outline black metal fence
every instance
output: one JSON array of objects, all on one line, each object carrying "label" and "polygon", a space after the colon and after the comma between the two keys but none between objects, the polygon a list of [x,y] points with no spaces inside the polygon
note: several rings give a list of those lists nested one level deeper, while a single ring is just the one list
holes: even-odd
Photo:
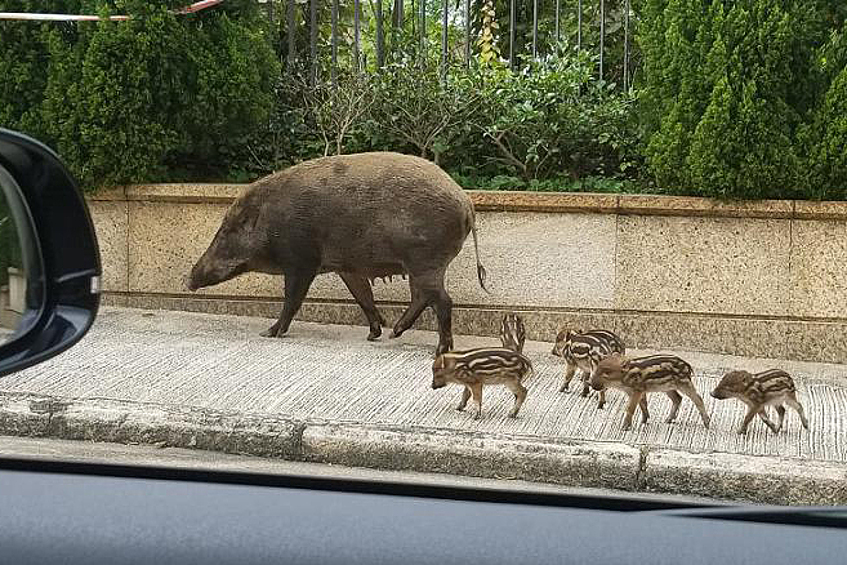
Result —
[{"label": "black metal fence", "polygon": [[[618,39],[617,75],[625,90],[631,86],[633,73],[632,50],[632,31],[633,15],[630,0],[546,0],[555,3],[551,19],[548,9],[546,25],[553,25],[552,41],[562,41],[564,17],[574,24],[576,49],[587,49],[596,55],[598,78],[607,79],[608,69],[606,63],[609,6],[610,2],[615,2],[615,29]],[[362,46],[363,40],[368,39],[372,42],[377,68],[384,67],[386,48],[386,23],[394,31],[410,21],[407,15],[412,14],[416,21],[411,22],[420,37],[421,52],[426,52],[428,31],[436,12],[425,0],[389,0],[391,22],[385,22],[383,0],[367,0],[367,10],[363,10],[362,0],[352,0],[352,18],[353,35],[350,47],[354,67],[362,69],[365,64]],[[503,62],[515,70],[521,60],[536,59],[542,54],[539,0],[499,0],[501,4],[508,2],[508,55],[503,57]],[[285,4],[285,21],[281,22],[287,41],[287,66],[294,67],[296,54],[295,41],[300,23],[307,20],[309,29],[309,65],[313,79],[317,75],[319,42],[319,14],[325,12],[326,4],[320,0],[265,0],[271,19],[275,13],[274,4]],[[472,23],[478,20],[479,13],[478,6],[485,4],[486,0],[475,0],[476,11],[471,0],[442,0],[439,12],[441,29],[441,62],[446,65],[450,51],[450,30],[462,30],[464,37],[462,53],[466,64],[471,62],[476,31]],[[331,3],[330,12],[331,28],[329,42],[331,53],[330,71],[334,81],[339,65],[340,0],[326,0]],[[531,2],[531,40],[521,53],[516,39],[517,9],[527,11],[530,7]],[[362,21],[369,23],[374,32],[371,38],[363,38]],[[591,31],[592,44],[587,44],[587,31]],[[591,23],[585,20],[586,11],[592,14]],[[346,0],[345,5],[349,15],[350,0]],[[546,38],[550,42],[551,34],[547,33]],[[593,30],[589,30],[589,26],[598,26]]]}]

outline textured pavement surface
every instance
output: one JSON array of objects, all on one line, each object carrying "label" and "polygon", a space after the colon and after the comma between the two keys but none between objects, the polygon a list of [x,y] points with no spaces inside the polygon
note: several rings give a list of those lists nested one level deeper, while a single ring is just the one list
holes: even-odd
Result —
[{"label": "textured pavement surface", "polygon": [[[303,420],[361,423],[413,428],[490,432],[530,438],[595,440],[689,451],[773,456],[847,462],[847,368],[843,366],[740,358],[696,353],[678,353],[696,368],[695,384],[712,416],[712,428],[705,430],[692,404],[685,398],[676,424],[664,424],[670,405],[664,394],[650,397],[651,422],[625,433],[621,428],[625,395],[611,391],[606,409],[596,410],[596,397],[582,398],[576,393],[558,393],[564,362],[550,355],[551,344],[530,342],[526,350],[535,367],[535,375],[527,384],[530,393],[517,420],[506,418],[513,396],[503,387],[485,387],[481,421],[453,409],[461,394],[458,386],[432,391],[430,370],[436,337],[430,332],[411,331],[398,340],[387,339],[388,329],[380,342],[365,342],[366,328],[321,325],[295,321],[289,336],[279,340],[258,337],[272,321],[267,319],[128,309],[103,308],[92,331],[74,349],[36,367],[0,379],[0,392],[41,394],[67,398],[147,402],[289,417]],[[785,429],[776,437],[758,419],[751,424],[747,437],[734,433],[746,410],[739,401],[716,401],[707,394],[725,371],[736,368],[759,370],[780,366],[793,374],[812,429],[803,430],[795,413],[788,411]],[[493,339],[456,336],[457,348],[497,343]]]}]

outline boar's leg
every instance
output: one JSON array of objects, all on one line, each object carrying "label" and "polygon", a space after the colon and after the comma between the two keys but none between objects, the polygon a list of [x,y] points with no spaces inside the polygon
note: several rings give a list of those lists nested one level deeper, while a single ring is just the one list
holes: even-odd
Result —
[{"label": "boar's leg", "polygon": [[428,305],[423,294],[417,286],[415,279],[410,277],[410,282],[411,302],[409,306],[396,323],[393,329],[391,337],[394,338],[401,336],[406,330],[410,328],[423,311]]},{"label": "boar's leg", "polygon": [[358,304],[364,312],[369,322],[370,330],[367,340],[373,341],[380,337],[382,333],[382,326],[385,325],[385,321],[379,313],[374,303],[374,299],[372,289],[367,279],[363,276],[346,272],[338,273]]},{"label": "boar's leg", "polygon": [[444,270],[433,271],[420,275],[410,275],[410,287],[412,300],[410,305],[395,325],[393,330],[392,337],[399,337],[404,332],[411,327],[426,307],[432,306],[437,316],[439,327],[439,343],[436,350],[436,355],[449,351],[453,348],[452,327],[451,321],[452,309],[452,300],[444,288]]},{"label": "boar's leg", "polygon": [[436,351],[436,355],[449,351],[453,349],[452,324],[452,300],[445,290],[443,287],[434,295],[432,302],[438,320],[439,328],[439,342]]},{"label": "boar's leg", "polygon": [[316,275],[317,270],[304,270],[291,271],[285,274],[285,279],[284,304],[278,320],[267,330],[260,334],[265,337],[281,337],[288,331],[291,321],[301,306],[310,286]]}]

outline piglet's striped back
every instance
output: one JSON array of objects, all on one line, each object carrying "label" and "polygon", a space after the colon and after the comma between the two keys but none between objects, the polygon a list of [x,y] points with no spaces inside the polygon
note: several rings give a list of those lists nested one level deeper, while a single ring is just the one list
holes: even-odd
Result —
[{"label": "piglet's striped back", "polygon": [[445,364],[449,363],[454,365],[454,370],[458,372],[467,372],[479,377],[494,376],[519,375],[524,378],[532,373],[532,365],[529,359],[520,353],[507,348],[479,348],[463,351],[450,352],[443,354]]}]

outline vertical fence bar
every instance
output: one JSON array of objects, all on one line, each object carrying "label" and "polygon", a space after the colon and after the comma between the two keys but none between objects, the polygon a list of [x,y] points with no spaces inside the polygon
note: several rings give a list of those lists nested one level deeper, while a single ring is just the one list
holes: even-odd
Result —
[{"label": "vertical fence bar", "polygon": [[393,5],[391,13],[391,51],[389,55],[393,60],[396,55],[398,36],[398,31],[401,25],[400,17],[402,8],[401,9],[402,0],[393,0]]},{"label": "vertical fence bar", "polygon": [[624,90],[628,92],[629,86],[629,32],[630,10],[630,0],[625,0],[625,7],[624,32],[624,58],[623,62],[624,82]]},{"label": "vertical fence bar", "polygon": [[382,0],[376,0],[376,12],[375,16],[376,20],[376,47],[377,67],[381,69],[384,65],[384,57],[385,45]]},{"label": "vertical fence bar", "polygon": [[465,0],[465,58],[466,66],[470,66],[471,48],[471,19],[470,0]]},{"label": "vertical fence bar", "polygon": [[537,47],[538,25],[538,0],[533,0],[533,21],[532,44],[532,55],[534,61],[537,57]]},{"label": "vertical fence bar", "polygon": [[600,31],[599,54],[599,76],[600,80],[603,80],[604,74],[604,51],[605,29],[605,0],[600,0]]},{"label": "vertical fence bar", "polygon": [[442,55],[441,59],[442,67],[442,73],[446,74],[448,55],[448,0],[443,0],[442,7]]},{"label": "vertical fence bar", "polygon": [[509,63],[512,70],[516,69],[515,60],[515,41],[516,33],[515,35],[516,17],[516,0],[511,0],[510,5],[510,22],[509,26],[510,28]]},{"label": "vertical fence bar", "polygon": [[354,0],[354,61],[355,69],[357,72],[361,70],[360,59],[360,0]]},{"label": "vertical fence bar", "polygon": [[288,47],[287,62],[288,70],[292,72],[295,58],[295,0],[288,0],[287,7],[287,39]]},{"label": "vertical fence bar", "polygon": [[310,64],[311,68],[310,77],[310,85],[315,86],[317,75],[317,5],[318,0],[311,0],[310,5]]},{"label": "vertical fence bar", "polygon": [[398,27],[402,29],[404,22],[404,0],[396,0],[396,19]]},{"label": "vertical fence bar", "polygon": [[555,5],[555,37],[557,42],[561,41],[560,40],[560,0],[556,0]]},{"label": "vertical fence bar", "polygon": [[426,59],[426,0],[420,0],[420,63],[422,67],[424,66]]},{"label": "vertical fence bar", "polygon": [[578,25],[577,44],[578,50],[581,50],[582,40],[583,16],[583,7],[582,0],[578,0]]},{"label": "vertical fence bar", "polygon": [[331,79],[334,88],[337,82],[337,62],[338,40],[338,22],[339,0],[333,0],[331,15]]}]

